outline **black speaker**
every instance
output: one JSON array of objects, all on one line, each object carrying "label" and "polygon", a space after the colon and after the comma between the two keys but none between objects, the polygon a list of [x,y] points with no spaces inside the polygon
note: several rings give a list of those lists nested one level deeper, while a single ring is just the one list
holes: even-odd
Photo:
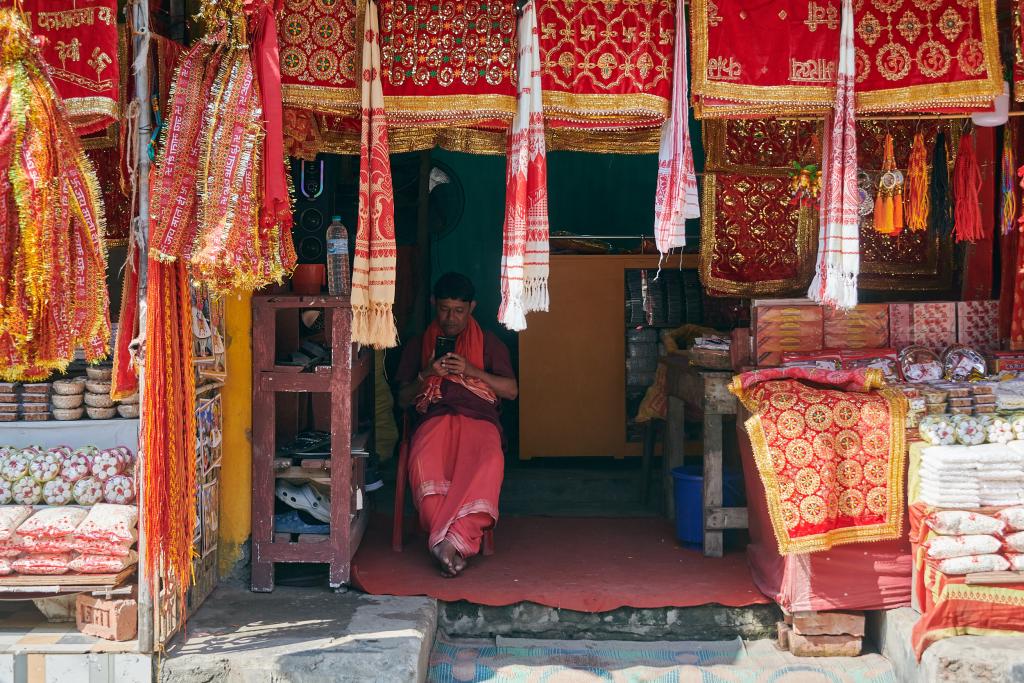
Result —
[{"label": "black speaker", "polygon": [[339,215],[353,237],[355,233],[358,195],[358,158],[346,157],[330,154],[320,154],[314,162],[291,158],[291,170],[295,195],[292,236],[299,263],[326,263],[326,231],[334,215]]}]

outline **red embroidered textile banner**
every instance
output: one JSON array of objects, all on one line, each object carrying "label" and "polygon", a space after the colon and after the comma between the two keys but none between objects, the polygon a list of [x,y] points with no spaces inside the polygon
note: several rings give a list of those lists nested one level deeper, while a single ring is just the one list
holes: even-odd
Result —
[{"label": "red embroidered textile banner", "polygon": [[[698,116],[730,116],[822,110],[831,106],[838,54],[839,4],[833,0],[785,0],[753,6],[740,0],[694,0],[692,5],[693,61],[693,93],[698,102]],[[995,0],[960,2],[956,0],[862,0],[855,4],[856,111],[961,109],[984,108],[1003,90],[997,33]]]},{"label": "red embroidered textile banner", "polygon": [[609,129],[659,126],[670,114],[675,18],[675,0],[651,0],[644,2],[625,0],[537,0],[544,109],[548,128],[582,128]]},{"label": "red embroidered textile banner", "polygon": [[354,114],[359,110],[360,96],[357,79],[361,38],[358,31],[366,0],[286,0],[277,25],[280,53],[281,76],[284,105],[327,113]]},{"label": "red embroidered textile banner", "polygon": [[746,373],[735,378],[729,388],[753,414],[746,424],[781,555],[824,551],[836,545],[896,538],[901,535],[904,506],[904,473],[906,400],[899,391],[881,388],[884,384],[879,370],[829,371],[805,368],[780,368]]},{"label": "red embroidered textile banner", "polygon": [[116,0],[25,0],[23,7],[34,35],[43,39],[42,54],[59,95],[63,99],[72,124],[80,135],[99,131],[115,121],[119,110],[118,103],[120,73]]},{"label": "red embroidered textile banner", "polygon": [[496,127],[506,127],[514,115],[516,91],[516,0],[380,0],[382,73],[381,78],[389,119],[394,125],[478,125],[489,122]]}]

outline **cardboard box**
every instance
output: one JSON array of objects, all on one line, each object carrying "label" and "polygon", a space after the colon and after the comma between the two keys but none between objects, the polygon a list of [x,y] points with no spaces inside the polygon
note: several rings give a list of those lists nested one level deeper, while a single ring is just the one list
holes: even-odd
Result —
[{"label": "cardboard box", "polygon": [[913,304],[905,303],[900,303],[896,304],[889,304],[888,308],[890,345],[897,350],[901,349],[912,344],[912,310]]},{"label": "cardboard box", "polygon": [[1014,372],[1020,372],[1024,371],[1024,352],[1004,351],[996,351],[987,357],[989,373]]},{"label": "cardboard box", "polygon": [[911,343],[921,345],[938,353],[950,345],[956,343],[956,302],[929,302],[912,304],[911,317]]},{"label": "cardboard box", "polygon": [[968,345],[981,352],[993,351],[999,349],[999,300],[983,300],[981,301],[966,301],[957,303],[957,343]]},{"label": "cardboard box", "polygon": [[863,304],[846,311],[828,308],[824,310],[823,326],[824,330],[824,344],[826,348],[855,349],[873,349],[889,347],[889,306],[885,304]]},{"label": "cardboard box", "polygon": [[754,307],[755,327],[755,361],[758,366],[779,366],[783,352],[804,352],[821,350],[824,346],[823,321],[823,309],[815,305],[765,305]]}]

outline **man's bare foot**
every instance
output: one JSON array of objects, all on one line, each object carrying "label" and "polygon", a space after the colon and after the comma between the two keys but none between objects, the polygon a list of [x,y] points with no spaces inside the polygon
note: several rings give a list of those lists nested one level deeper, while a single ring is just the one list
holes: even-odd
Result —
[{"label": "man's bare foot", "polygon": [[447,540],[443,540],[431,548],[430,552],[440,564],[443,576],[451,578],[456,576],[465,568],[466,563],[452,543]]}]

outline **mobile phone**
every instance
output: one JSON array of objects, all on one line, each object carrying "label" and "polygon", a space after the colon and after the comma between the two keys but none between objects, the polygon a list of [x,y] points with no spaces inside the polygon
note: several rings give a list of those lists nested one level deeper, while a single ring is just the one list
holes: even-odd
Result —
[{"label": "mobile phone", "polygon": [[456,349],[456,341],[454,337],[438,336],[436,339],[435,344],[434,359],[440,359],[449,353],[454,353]]}]

